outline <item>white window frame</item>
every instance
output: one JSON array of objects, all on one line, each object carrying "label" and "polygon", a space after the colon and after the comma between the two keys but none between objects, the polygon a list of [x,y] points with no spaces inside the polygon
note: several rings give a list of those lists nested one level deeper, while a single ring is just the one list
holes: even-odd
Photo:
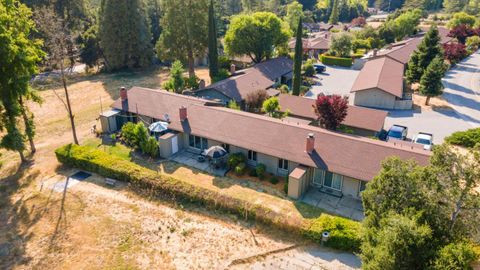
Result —
[{"label": "white window frame", "polygon": [[[313,181],[312,181],[314,185],[320,186],[334,190],[336,190],[342,192],[344,179],[343,175],[338,174],[331,172],[332,176],[331,182],[332,186],[329,186],[325,185],[325,183],[327,171],[315,168],[313,176]],[[335,179],[340,181],[340,185],[338,189],[334,186]],[[320,179],[316,179],[319,180],[321,181],[316,181],[315,177],[317,170],[320,174]]]},{"label": "white window frame", "polygon": [[[188,137],[189,142],[188,143],[189,147],[194,149],[202,151],[202,150],[207,149],[208,149],[208,139],[207,139],[203,137],[197,136],[190,134],[189,135],[189,139]],[[190,139],[193,138],[193,147],[190,143]],[[197,145],[197,139],[199,139],[199,144],[201,145]]]},{"label": "white window frame", "polygon": [[285,159],[278,159],[277,166],[277,170],[278,174],[283,176],[284,175],[288,174],[289,168],[289,161]]},{"label": "white window frame", "polygon": [[247,163],[251,165],[256,165],[258,160],[258,154],[257,152],[252,150],[248,150],[247,155]]}]

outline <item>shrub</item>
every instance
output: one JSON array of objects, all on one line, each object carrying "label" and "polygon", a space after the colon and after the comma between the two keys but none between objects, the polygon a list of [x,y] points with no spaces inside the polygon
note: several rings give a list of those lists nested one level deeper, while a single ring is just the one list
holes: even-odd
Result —
[{"label": "shrub", "polygon": [[220,69],[222,69],[229,70],[232,63],[232,61],[226,56],[219,56],[218,59],[218,65]]},{"label": "shrub", "polygon": [[220,81],[225,79],[229,77],[230,76],[230,72],[226,69],[222,68],[220,69],[219,70],[217,76],[214,77],[212,83]]},{"label": "shrub", "polygon": [[313,220],[310,227],[305,232],[308,237],[318,242],[321,242],[323,232],[327,231],[330,235],[328,240],[325,244],[330,247],[343,250],[352,251],[358,251],[360,246],[361,240],[360,235],[361,227],[360,223],[344,218],[323,214],[320,217]]},{"label": "shrub", "polygon": [[235,174],[239,175],[239,176],[244,174],[246,169],[246,165],[243,161],[242,163],[240,163],[236,166],[235,167]]},{"label": "shrub", "polygon": [[478,144],[480,144],[480,128],[475,128],[477,129],[470,129],[466,131],[464,131],[456,132],[449,136],[449,137],[445,138],[446,142],[456,145],[463,146],[463,147],[472,148],[476,146]]},{"label": "shrub", "polygon": [[247,107],[247,110],[251,112],[255,112],[259,111],[262,107],[264,101],[269,98],[267,91],[263,89],[260,89],[255,91],[248,94],[245,98],[245,103]]},{"label": "shrub", "polygon": [[246,156],[242,153],[233,153],[235,154],[230,154],[227,161],[227,166],[228,164],[229,168],[235,168],[237,165],[246,161]]},{"label": "shrub", "polygon": [[466,269],[472,269],[471,265],[478,257],[470,245],[463,243],[452,243],[447,245],[440,250],[435,260],[433,269],[459,269],[457,270]]},{"label": "shrub", "polygon": [[278,88],[282,94],[288,94],[290,90],[289,89],[288,85],[282,84],[282,86],[281,84],[279,88]]},{"label": "shrub", "polygon": [[200,78],[196,76],[191,76],[193,77],[184,77],[184,84],[186,89],[188,89],[195,90],[199,88],[199,86]]},{"label": "shrub", "polygon": [[259,177],[257,178],[263,179],[265,175],[266,170],[266,166],[265,165],[260,163],[260,164],[257,165],[255,169],[256,175]]},{"label": "shrub", "polygon": [[279,180],[276,176],[272,176],[269,180],[270,183],[272,184],[276,184],[280,181]]},{"label": "shrub", "polygon": [[228,108],[235,110],[241,110],[241,108],[239,104],[234,100],[230,100],[227,105]]},{"label": "shrub", "polygon": [[316,73],[315,69],[313,65],[313,61],[311,60],[307,60],[305,64],[303,66],[304,71],[304,75],[308,77],[313,77]]},{"label": "shrub", "polygon": [[123,139],[126,144],[133,147],[134,146],[137,144],[136,140],[135,131],[135,127],[136,125],[132,122],[128,122],[122,126],[121,130],[121,134]]},{"label": "shrub", "polygon": [[289,182],[288,177],[284,177],[286,178],[285,181],[284,186],[284,190],[285,194],[289,195],[288,194],[288,186]]},{"label": "shrub", "polygon": [[320,56],[320,60],[323,64],[327,65],[331,65],[347,67],[351,67],[353,63],[352,58],[345,58],[332,56],[322,55]]},{"label": "shrub", "polygon": [[152,158],[154,158],[158,157],[159,153],[159,145],[157,141],[154,137],[150,137],[141,145],[141,149],[144,154],[146,154]]},{"label": "shrub", "polygon": [[253,177],[257,177],[257,174],[255,169],[253,169],[249,171],[249,176]]}]

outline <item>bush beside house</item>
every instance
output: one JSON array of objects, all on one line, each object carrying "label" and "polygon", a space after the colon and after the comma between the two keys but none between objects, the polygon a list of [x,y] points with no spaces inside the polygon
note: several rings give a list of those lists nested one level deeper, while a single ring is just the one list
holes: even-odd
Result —
[{"label": "bush beside house", "polygon": [[334,56],[321,55],[320,57],[320,61],[324,64],[327,65],[340,66],[347,67],[351,67],[353,63],[353,59],[351,58],[336,57]]},{"label": "bush beside house", "polygon": [[[334,248],[349,250],[358,250],[359,244],[358,240],[360,223],[322,213],[319,218],[309,219],[293,219],[264,206],[226,195],[210,189],[199,187],[167,175],[162,174],[121,158],[91,147],[69,144],[57,149],[55,153],[58,160],[63,164],[102,175],[102,176],[128,182],[134,186],[152,191],[154,195],[159,194],[171,196],[177,200],[185,200],[189,202],[199,203],[205,206],[232,212],[243,217],[247,217],[283,230],[304,235],[308,238],[318,243],[321,239],[321,232],[328,230],[332,236],[326,244]],[[235,157],[241,157],[234,154]]]}]

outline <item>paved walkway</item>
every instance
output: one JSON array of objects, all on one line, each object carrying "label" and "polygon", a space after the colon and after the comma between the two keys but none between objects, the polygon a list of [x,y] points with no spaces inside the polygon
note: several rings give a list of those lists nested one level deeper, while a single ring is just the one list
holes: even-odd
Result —
[{"label": "paved walkway", "polygon": [[264,258],[260,258],[251,262],[237,265],[229,267],[228,269],[246,269],[291,270],[311,270],[315,269],[324,270],[342,270],[361,269],[361,264],[360,259],[356,256],[350,253],[339,252],[329,249],[316,246],[309,247],[300,247],[287,251],[270,255]]},{"label": "paved walkway", "polygon": [[458,115],[472,127],[480,127],[480,51],[478,51],[467,58],[446,73],[443,82],[445,87],[443,96],[451,105],[454,108]]}]

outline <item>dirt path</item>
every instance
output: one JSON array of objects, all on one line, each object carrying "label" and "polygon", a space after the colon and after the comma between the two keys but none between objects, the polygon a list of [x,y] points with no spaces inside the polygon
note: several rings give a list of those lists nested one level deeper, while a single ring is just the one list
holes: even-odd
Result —
[{"label": "dirt path", "polygon": [[[62,103],[51,89],[40,92],[44,102],[42,106],[30,106],[36,117],[37,129],[37,152],[28,165],[18,168],[18,158],[16,153],[2,151],[4,166],[0,171],[0,269],[223,269],[235,260],[304,243],[281,232],[273,231],[222,213],[208,212],[190,205],[184,206],[168,202],[150,199],[145,195],[139,195],[125,185],[113,189],[104,187],[102,178],[94,176],[69,188],[65,193],[53,191],[52,186],[56,183],[64,181],[66,175],[70,175],[73,171],[60,168],[53,152],[57,147],[72,141],[68,120]],[[69,86],[80,141],[90,138],[89,129],[96,121],[100,111],[110,105],[118,95],[118,89],[121,85],[132,86],[159,87],[166,77],[165,70],[157,70],[143,74],[101,75],[78,79]],[[61,89],[57,89],[57,94],[62,95]],[[251,267],[244,264],[243,269]]]}]

